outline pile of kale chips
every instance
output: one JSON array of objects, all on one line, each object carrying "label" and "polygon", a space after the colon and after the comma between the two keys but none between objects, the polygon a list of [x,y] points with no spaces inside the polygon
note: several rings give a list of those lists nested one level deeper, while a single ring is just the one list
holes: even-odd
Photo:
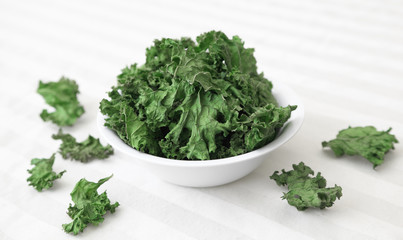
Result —
[{"label": "pile of kale chips", "polygon": [[155,40],[154,45],[146,50],[146,63],[141,66],[134,64],[124,69],[118,77],[118,82],[109,93],[110,100],[103,99],[100,104],[100,111],[107,116],[105,126],[115,131],[122,140],[137,150],[154,155],[173,159],[192,160],[203,160],[223,158],[242,154],[261,147],[273,140],[279,130],[289,118],[296,106],[279,107],[271,92],[273,85],[262,74],[257,72],[256,60],[253,55],[254,49],[245,47],[241,39],[235,35],[231,40],[223,32],[211,31],[198,36],[195,42],[188,38]]}]

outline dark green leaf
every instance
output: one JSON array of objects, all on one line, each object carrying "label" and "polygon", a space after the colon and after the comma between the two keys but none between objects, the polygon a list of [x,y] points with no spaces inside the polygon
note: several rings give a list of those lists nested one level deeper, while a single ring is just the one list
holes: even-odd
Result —
[{"label": "dark green leaf", "polygon": [[204,160],[228,157],[248,152],[263,146],[273,140],[280,129],[289,118],[296,106],[279,107],[271,92],[273,84],[257,72],[256,60],[253,55],[253,49],[245,48],[241,39],[236,36],[230,39],[222,32],[211,31],[197,37],[197,44],[188,38],[156,40],[146,52],[146,63],[140,67],[134,64],[124,69],[118,77],[118,83],[109,94],[110,100],[103,99],[100,104],[101,112],[107,116],[105,125],[116,132],[121,139],[137,150],[159,156],[176,159],[193,160]]},{"label": "dark green leaf", "polygon": [[106,191],[101,194],[98,194],[97,189],[104,183],[109,180],[112,176],[105,178],[101,179],[96,183],[88,181],[84,178],[79,181],[71,193],[72,200],[74,203],[74,205],[69,205],[67,214],[74,220],[70,223],[62,225],[64,230],[68,233],[72,233],[76,235],[81,232],[86,228],[88,224],[92,224],[96,226],[104,221],[104,215],[109,211],[114,214],[116,208],[120,205],[117,201],[112,205],[107,196]]},{"label": "dark green leaf", "polygon": [[32,175],[26,180],[28,181],[30,186],[33,186],[36,190],[41,191],[44,189],[47,189],[53,186],[53,181],[57,179],[62,177],[62,175],[66,172],[65,170],[57,174],[52,169],[54,162],[55,158],[55,154],[54,154],[48,159],[38,159],[36,158],[31,160],[31,165],[35,165],[32,169],[27,171]]},{"label": "dark green leaf", "polygon": [[293,170],[287,171],[283,169],[281,175],[277,170],[270,178],[276,181],[279,186],[288,186],[289,192],[285,193],[282,198],[287,200],[290,205],[295,206],[299,210],[304,210],[310,207],[323,209],[327,207],[331,207],[336,199],[340,199],[342,195],[342,188],[336,185],[330,188],[326,188],[326,179],[322,177],[320,171],[314,178],[309,175],[314,175],[314,171],[302,162],[297,165],[293,163]]},{"label": "dark green leaf", "polygon": [[95,138],[90,135],[85,141],[81,142],[77,142],[75,138],[69,134],[64,134],[60,128],[57,134],[52,135],[52,138],[57,140],[58,139],[62,140],[62,144],[60,145],[59,150],[60,154],[62,155],[65,160],[69,158],[73,160],[77,160],[83,162],[87,162],[92,159],[104,159],[108,157],[113,154],[113,149],[110,145],[104,146],[101,144],[99,139]]},{"label": "dark green leaf", "polygon": [[46,103],[55,108],[55,111],[50,113],[44,109],[40,115],[44,121],[51,121],[56,124],[60,126],[69,126],[73,125],[80,116],[84,113],[84,109],[79,103],[77,99],[77,94],[79,93],[78,86],[75,81],[62,76],[58,82],[52,82],[44,83],[40,80],[39,85],[37,92],[44,97]]},{"label": "dark green leaf", "polygon": [[323,147],[330,147],[334,152],[336,156],[349,155],[359,155],[363,157],[372,162],[374,168],[384,162],[384,156],[390,149],[394,149],[394,143],[398,142],[394,135],[390,134],[391,128],[386,131],[377,131],[375,127],[369,126],[365,127],[350,127],[346,129],[340,131],[335,139],[328,142],[325,141],[321,143]]}]

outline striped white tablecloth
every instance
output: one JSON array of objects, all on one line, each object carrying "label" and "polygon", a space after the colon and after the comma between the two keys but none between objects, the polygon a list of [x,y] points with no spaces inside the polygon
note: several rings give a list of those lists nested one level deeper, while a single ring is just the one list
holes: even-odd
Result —
[{"label": "striped white tablecloth", "polygon": [[[65,211],[71,201],[69,194],[78,180],[83,177],[93,181],[114,174],[113,178],[101,187],[101,191],[106,189],[111,200],[120,202],[121,206],[98,227],[89,226],[77,239],[218,239],[403,239],[403,149],[400,142],[395,150],[387,154],[385,163],[374,170],[369,162],[357,157],[335,158],[332,153],[321,149],[321,141],[334,138],[338,130],[351,126],[373,125],[379,129],[393,128],[392,133],[403,142],[403,2],[396,0],[320,0],[176,1],[151,0],[147,1],[79,0],[62,1],[46,0],[0,0],[0,217],[0,239],[75,239],[62,231],[61,224],[71,222]],[[224,31],[228,35],[239,35],[246,43],[246,47],[254,47],[259,69],[269,78],[284,82],[296,91],[305,104],[306,116],[302,129],[292,140],[271,154],[262,166],[242,180],[223,186],[211,188],[183,188],[163,182],[146,172],[135,162],[118,153],[106,160],[93,161],[87,164],[63,160],[58,155],[54,165],[54,171],[68,171],[50,190],[38,193],[26,181],[31,159],[48,157],[57,150],[60,142],[50,139],[57,127],[40,119],[39,114],[46,106],[41,96],[36,93],[39,80],[56,81],[62,74],[78,81],[81,93],[78,97],[87,111],[75,126],[64,130],[82,140],[90,134],[99,137],[95,121],[99,101],[116,81],[116,77],[122,68],[135,62],[144,63],[145,48],[150,46],[155,38],[188,36],[194,38],[201,33],[212,29]],[[290,169],[292,164],[302,161],[327,177],[329,185],[337,184],[343,186],[343,197],[327,210],[309,210],[301,213],[280,199],[285,188],[278,187],[269,177],[275,170]]]}]

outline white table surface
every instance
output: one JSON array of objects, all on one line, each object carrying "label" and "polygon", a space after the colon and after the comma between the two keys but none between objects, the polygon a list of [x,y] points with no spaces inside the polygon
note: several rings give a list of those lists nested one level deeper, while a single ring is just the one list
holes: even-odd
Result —
[{"label": "white table surface", "polygon": [[[0,164],[0,239],[197,239],[403,239],[403,148],[400,142],[386,157],[384,164],[373,170],[370,162],[358,157],[335,158],[331,152],[322,150],[321,141],[333,139],[339,130],[347,127],[371,125],[383,130],[392,127],[392,133],[402,142],[403,136],[403,2],[391,0],[334,0],[212,1],[144,1],[80,0],[60,1],[48,0],[28,1],[0,0]],[[58,149],[59,142],[50,138],[58,129],[54,124],[41,121],[39,114],[46,106],[42,97],[35,92],[39,81],[57,81],[62,74],[76,80],[81,92],[79,99],[87,111],[75,126],[64,129],[82,141],[89,134],[99,137],[95,122],[99,101],[116,81],[116,77],[122,68],[135,62],[144,63],[145,48],[150,46],[155,38],[188,36],[194,38],[201,33],[212,29],[224,31],[228,35],[239,35],[246,43],[246,47],[254,47],[259,69],[267,78],[283,82],[295,90],[305,104],[305,121],[301,129],[293,139],[270,155],[263,165],[246,177],[234,183],[212,188],[185,188],[166,183],[147,173],[134,161],[118,153],[105,160],[96,160],[86,164],[64,160],[58,154],[54,166],[54,171],[68,171],[50,190],[39,193],[26,183],[31,159],[48,157]],[[286,189],[278,186],[269,177],[275,170],[290,169],[292,163],[304,162],[327,178],[329,185],[342,185],[343,196],[331,209],[300,212],[279,198]],[[114,177],[99,189],[107,191],[109,198],[122,204],[113,215],[109,214],[99,227],[90,226],[77,237],[63,233],[61,224],[71,222],[66,212],[71,199],[69,195],[76,182],[83,177],[94,182],[113,173]]]}]

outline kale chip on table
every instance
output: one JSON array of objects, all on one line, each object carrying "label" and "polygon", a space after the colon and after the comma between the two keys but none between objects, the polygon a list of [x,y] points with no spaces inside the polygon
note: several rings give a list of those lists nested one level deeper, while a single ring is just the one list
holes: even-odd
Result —
[{"label": "kale chip on table", "polygon": [[391,128],[386,131],[378,131],[375,127],[371,126],[364,127],[349,127],[340,131],[337,135],[335,139],[328,141],[322,141],[322,147],[330,147],[333,151],[337,157],[339,157],[345,154],[348,155],[359,155],[365,158],[372,163],[374,168],[383,163],[385,154],[390,150],[394,148],[394,143],[398,143],[398,141],[394,135],[390,134]]},{"label": "kale chip on table", "polygon": [[75,138],[71,134],[64,133],[60,128],[57,134],[52,135],[52,138],[56,140],[63,140],[59,148],[59,151],[63,158],[66,159],[76,160],[82,162],[88,162],[93,159],[105,159],[114,153],[112,146],[108,145],[104,146],[101,144],[99,139],[89,135],[87,139],[81,142],[77,142]]},{"label": "kale chip on table", "polygon": [[289,191],[283,195],[282,199],[286,199],[291,206],[295,206],[298,210],[302,211],[308,208],[318,208],[323,209],[327,207],[331,207],[334,203],[336,199],[340,199],[342,195],[342,188],[339,186],[330,187],[326,188],[327,182],[320,172],[315,176],[313,177],[309,175],[314,175],[314,171],[302,162],[298,164],[293,164],[293,170],[287,171],[283,169],[281,173],[276,170],[270,178],[276,181],[277,185],[282,186],[287,186]]},{"label": "kale chip on table", "polygon": [[74,220],[70,223],[62,225],[63,229],[68,233],[72,233],[76,235],[84,230],[90,223],[96,226],[104,221],[104,216],[107,212],[114,213],[116,209],[119,205],[118,201],[112,204],[105,191],[100,194],[96,191],[102,184],[109,180],[113,176],[111,176],[99,180],[97,183],[88,181],[84,178],[79,181],[74,188],[70,195],[75,205],[69,205],[67,214]]},{"label": "kale chip on table", "polygon": [[65,170],[59,173],[54,172],[53,170],[53,166],[55,159],[55,154],[54,154],[49,158],[44,158],[40,159],[36,158],[31,160],[31,164],[35,166],[27,172],[31,174],[30,177],[26,180],[29,182],[29,186],[33,186],[36,190],[40,192],[44,189],[48,189],[52,187],[53,185],[53,181],[57,179],[61,178],[66,171]]},{"label": "kale chip on table", "polygon": [[79,92],[77,83],[75,81],[65,77],[61,77],[58,82],[51,82],[45,83],[40,80],[37,92],[45,98],[46,103],[55,108],[55,111],[50,113],[45,109],[41,112],[40,117],[45,121],[51,121],[59,126],[72,126],[77,120],[84,112],[84,107],[78,102],[77,95]]}]

